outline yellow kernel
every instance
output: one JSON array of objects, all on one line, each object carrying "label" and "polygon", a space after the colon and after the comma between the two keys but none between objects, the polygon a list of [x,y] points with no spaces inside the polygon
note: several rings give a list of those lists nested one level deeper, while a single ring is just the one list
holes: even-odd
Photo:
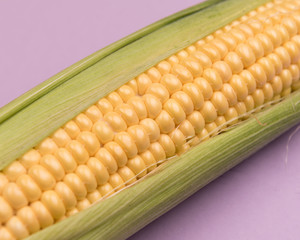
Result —
[{"label": "yellow kernel", "polygon": [[14,181],[20,176],[24,174],[26,174],[26,170],[24,166],[18,161],[15,161],[13,162],[3,169],[3,172],[8,180],[10,181]]},{"label": "yellow kernel", "polygon": [[223,33],[218,36],[219,39],[225,43],[228,49],[228,51],[233,51],[235,48],[237,44],[237,42],[235,38],[232,34],[228,33]]},{"label": "yellow kernel", "polygon": [[271,60],[274,66],[275,70],[275,74],[279,74],[282,70],[283,66],[282,65],[281,59],[280,59],[279,55],[275,54],[276,53],[272,53],[268,55],[267,58]]},{"label": "yellow kernel", "polygon": [[97,106],[93,105],[90,107],[84,112],[85,114],[93,123],[97,121],[103,117],[102,113],[101,112]]},{"label": "yellow kernel", "polygon": [[227,112],[226,112],[224,116],[226,120],[227,123],[228,121],[228,125],[232,125],[237,123],[238,121],[238,114],[237,110],[233,107],[232,107],[230,108],[229,108]]},{"label": "yellow kernel", "polygon": [[143,73],[137,77],[138,94],[141,95],[145,94],[145,93],[148,88],[152,83],[152,82],[148,75],[147,75]]},{"label": "yellow kernel", "polygon": [[[99,140],[101,144],[105,144],[106,143],[113,140],[114,136],[114,134],[113,130],[106,121],[98,120],[94,125],[92,129],[93,133],[96,135]],[[97,143],[98,147],[100,147],[99,143],[98,145]],[[98,150],[97,148],[96,152]]]},{"label": "yellow kernel", "polygon": [[216,110],[219,115],[222,115],[228,110],[229,106],[228,102],[226,98],[223,93],[219,91],[215,91],[211,99],[211,101],[214,106]]},{"label": "yellow kernel", "polygon": [[189,95],[182,91],[177,91],[179,92],[175,92],[171,97],[173,99],[177,101],[181,106],[185,113],[185,114],[189,114],[193,112],[194,108],[194,105],[192,100],[189,96]]},{"label": "yellow kernel", "polygon": [[146,166],[143,160],[140,156],[137,156],[133,158],[128,160],[127,167],[128,167],[134,172],[138,179],[146,175],[147,171]]},{"label": "yellow kernel", "polygon": [[242,77],[238,75],[233,75],[233,76],[229,83],[234,90],[237,96],[237,99],[240,101],[242,101],[247,97],[248,93],[248,88],[246,83]]},{"label": "yellow kernel", "polygon": [[109,196],[115,192],[112,186],[108,183],[107,183],[103,185],[98,188],[99,191],[102,196],[105,197]]},{"label": "yellow kernel", "polygon": [[193,45],[191,45],[187,47],[186,48],[185,50],[190,54],[194,52],[195,50],[196,52],[196,47]]},{"label": "yellow kernel", "polygon": [[126,154],[120,145],[113,141],[106,144],[105,144],[104,148],[110,152],[110,153],[116,161],[118,166],[121,167],[126,165],[128,159]]},{"label": "yellow kernel", "polygon": [[224,116],[218,116],[216,120],[215,119],[215,123],[216,123],[218,127],[221,127],[221,129],[226,128],[226,120]]},{"label": "yellow kernel", "polygon": [[273,89],[271,83],[266,83],[262,89],[264,94],[265,102],[269,101],[273,98],[274,94]]},{"label": "yellow kernel", "polygon": [[[95,157],[102,162],[102,163],[107,169],[109,173],[110,174],[111,174],[117,171],[118,166],[116,161],[114,158],[106,148],[100,148],[100,150],[96,153]],[[124,134],[126,133],[122,132],[117,134],[120,134],[116,136],[118,140],[116,142],[122,146],[125,151],[126,153],[126,151],[122,145],[120,143],[120,138],[122,142],[123,141],[122,137],[125,135],[126,136],[125,139],[129,138]],[[129,142],[128,144],[130,144]],[[93,170],[92,168],[91,170]]]},{"label": "yellow kernel", "polygon": [[295,42],[291,41],[287,41],[289,42],[286,42],[283,46],[287,51],[290,56],[291,60],[291,64],[295,64],[299,62],[300,58],[300,50]]},{"label": "yellow kernel", "polygon": [[55,178],[43,167],[40,165],[34,165],[29,169],[28,174],[39,186],[41,189],[42,190],[49,190],[53,188],[56,182]]},{"label": "yellow kernel", "polygon": [[192,53],[192,57],[193,57],[199,61],[203,69],[204,68],[208,68],[212,66],[212,62],[210,58],[205,54],[204,53],[199,51],[196,51]]},{"label": "yellow kernel", "polygon": [[169,135],[171,139],[174,143],[176,148],[177,149],[182,146],[186,143],[186,138],[184,134],[178,129],[174,129],[170,134],[169,132]]},{"label": "yellow kernel", "polygon": [[189,122],[191,121],[185,120],[179,125],[179,130],[185,135],[186,139],[190,139],[195,136],[195,131],[193,125]]},{"label": "yellow kernel", "polygon": [[275,76],[271,81],[270,83],[272,84],[272,88],[273,88],[274,95],[280,94],[282,91],[283,87],[281,78],[279,76]]},{"label": "yellow kernel", "polygon": [[139,119],[133,107],[128,104],[121,104],[115,108],[115,110],[125,121],[128,127],[129,126],[130,126],[138,124],[139,120]]},{"label": "yellow kernel", "polygon": [[130,98],[128,102],[127,103],[133,108],[137,115],[139,119],[140,120],[145,119],[147,116],[147,109],[142,97],[138,96],[133,96],[135,97]]},{"label": "yellow kernel", "polygon": [[255,78],[257,87],[259,88],[263,87],[263,86],[267,81],[267,76],[262,65],[256,63],[254,64],[248,68],[248,70],[253,76]]},{"label": "yellow kernel", "polygon": [[166,74],[162,77],[161,82],[168,90],[170,94],[174,94],[173,93],[178,91],[181,90],[182,86],[182,84],[181,82],[175,75],[171,74]]},{"label": "yellow kernel", "polygon": [[35,201],[39,199],[41,195],[41,190],[37,184],[28,174],[20,176],[17,180],[16,183],[22,191],[26,197],[29,202],[31,202]]},{"label": "yellow kernel", "polygon": [[149,137],[150,141],[150,142],[154,142],[158,140],[159,139],[160,131],[159,127],[156,122],[152,119],[151,118],[147,118],[143,120],[140,123],[145,129]]},{"label": "yellow kernel", "polygon": [[292,90],[295,91],[299,89],[300,89],[300,81],[297,82],[292,85]]},{"label": "yellow kernel", "polygon": [[124,181],[121,176],[117,173],[115,173],[111,175],[109,179],[109,182],[116,192],[117,191],[118,191],[125,187]]},{"label": "yellow kernel", "polygon": [[172,69],[172,74],[174,74],[183,84],[185,83],[192,82],[193,80],[193,76],[189,70],[187,68],[180,64],[175,64]]},{"label": "yellow kernel", "polygon": [[263,24],[260,22],[252,18],[249,18],[246,23],[253,31],[255,35],[262,32],[263,30]]},{"label": "yellow kernel", "polygon": [[134,183],[137,180],[135,175],[133,171],[129,168],[127,166],[123,166],[125,167],[119,168],[118,173],[121,177],[123,180],[125,184],[125,185],[129,185]]},{"label": "yellow kernel", "polygon": [[169,93],[166,87],[159,83],[152,83],[148,88],[146,91],[147,94],[151,94],[155,96],[163,103],[169,98]]},{"label": "yellow kernel", "polygon": [[83,144],[76,140],[72,140],[66,147],[67,150],[71,153],[75,160],[78,164],[82,164],[86,162],[88,160],[89,156],[89,155],[86,149],[85,149]]},{"label": "yellow kernel", "polygon": [[166,159],[166,155],[164,150],[162,146],[157,142],[150,144],[149,150],[153,156],[156,161],[157,162],[162,161]]},{"label": "yellow kernel", "polygon": [[92,122],[85,114],[81,113],[79,115],[75,117],[75,121],[78,126],[79,127],[81,131],[90,131],[92,127],[93,123]]},{"label": "yellow kernel", "polygon": [[156,118],[161,111],[162,109],[162,104],[160,100],[155,96],[151,94],[146,94],[142,96],[148,113],[148,117],[151,118]]},{"label": "yellow kernel", "polygon": [[254,100],[252,96],[250,95],[248,95],[244,101],[244,102],[248,113],[249,112],[252,110],[253,110],[254,106]]},{"label": "yellow kernel", "polygon": [[252,94],[256,88],[256,81],[252,74],[247,70],[243,70],[240,74],[240,75],[245,82],[247,86],[248,90],[248,94]]},{"label": "yellow kernel", "polygon": [[186,83],[188,84],[184,84],[182,90],[184,92],[190,97],[193,103],[194,107],[194,109],[198,110],[199,109],[202,107],[204,100],[203,96],[201,92],[201,90],[196,84],[192,83]]},{"label": "yellow kernel", "polygon": [[254,54],[256,59],[260,59],[259,58],[264,56],[264,49],[260,41],[257,39],[253,37],[254,38],[250,37],[252,38],[247,39],[247,43],[251,48]]},{"label": "yellow kernel", "polygon": [[6,227],[12,234],[16,239],[22,239],[27,237],[28,235],[29,237],[29,233],[25,226],[19,218],[15,216],[14,216],[7,222]]},{"label": "yellow kernel", "polygon": [[97,182],[95,177],[93,173],[88,166],[84,165],[79,165],[76,170],[75,172],[80,178],[84,184],[87,190],[87,192],[91,192],[95,190],[97,186]]},{"label": "yellow kernel", "polygon": [[126,85],[130,87],[133,91],[135,95],[138,94],[138,88],[137,81],[134,79],[133,79],[129,81]]},{"label": "yellow kernel", "polygon": [[96,179],[98,185],[101,185],[107,182],[109,178],[109,173],[105,165],[101,161],[94,157],[92,157],[88,160],[87,165],[94,175]]},{"label": "yellow kernel", "polygon": [[287,50],[283,47],[279,47],[275,49],[274,52],[276,54],[280,57],[282,63],[282,67],[284,68],[288,68],[290,66],[291,62],[291,58]]},{"label": "yellow kernel", "polygon": [[23,155],[21,157],[19,160],[20,163],[27,169],[31,168],[30,167],[39,163],[41,157],[40,153],[36,150],[35,149],[31,149]]},{"label": "yellow kernel", "polygon": [[77,203],[77,204],[76,208],[80,211],[81,211],[89,207],[90,207],[91,204],[90,203],[88,199],[84,199],[80,201]]},{"label": "yellow kernel", "polygon": [[[133,138],[126,132],[120,132],[115,135],[115,139],[114,140],[122,147],[128,158],[131,158],[137,155],[137,151],[138,152],[136,144],[134,142]],[[102,159],[98,157],[100,160]]]},{"label": "yellow kernel", "polygon": [[234,106],[239,116],[240,116],[246,113],[247,111],[246,106],[244,102],[239,102]]},{"label": "yellow kernel", "polygon": [[72,139],[75,139],[80,132],[80,130],[78,126],[75,122],[71,120],[72,121],[70,121],[64,125],[63,129],[64,127],[64,129],[67,133]]},{"label": "yellow kernel", "polygon": [[173,55],[171,56],[166,60],[172,65],[174,65],[179,63],[179,60],[177,56]]},{"label": "yellow kernel", "polygon": [[[203,96],[204,100],[206,100],[210,99],[213,93],[213,90],[211,86],[206,79],[202,78],[196,78],[194,81],[194,82],[201,92]],[[198,110],[197,108],[196,110]]]},{"label": "yellow kernel", "polygon": [[217,49],[220,55],[220,58],[223,59],[228,52],[228,49],[225,43],[219,39],[213,39],[210,43]]},{"label": "yellow kernel", "polygon": [[291,87],[284,89],[281,94],[281,97],[285,97],[290,95],[291,91]]},{"label": "yellow kernel", "polygon": [[294,36],[291,40],[297,44],[298,48],[300,48],[300,36],[299,35],[295,35],[297,36]]},{"label": "yellow kernel", "polygon": [[240,73],[243,69],[244,67],[242,61],[240,57],[237,53],[233,52],[229,52],[225,57],[224,60],[229,66],[231,69],[233,74],[235,74]]},{"label": "yellow kernel", "polygon": [[104,119],[109,125],[113,130],[114,132],[118,132],[125,131],[127,128],[126,122],[124,120],[118,113],[114,112],[109,112],[104,115]]},{"label": "yellow kernel", "polygon": [[22,191],[18,186],[16,183],[11,183],[11,182],[7,184],[6,185],[3,190],[3,196],[8,203],[9,203],[11,207],[17,210],[27,205],[28,203],[27,199],[26,197]]},{"label": "yellow kernel", "polygon": [[61,199],[66,209],[66,210],[70,210],[76,206],[77,202],[76,196],[75,196],[73,192],[68,185],[67,185],[63,182],[58,182],[55,187],[55,189],[54,189],[57,194]]},{"label": "yellow kernel", "polygon": [[230,34],[236,39],[237,43],[241,43],[245,41],[246,40],[246,36],[245,35],[241,30],[234,28],[230,30]]},{"label": "yellow kernel", "polygon": [[117,92],[122,99],[124,103],[125,102],[126,103],[131,97],[135,96],[135,93],[132,88],[126,85],[121,86],[118,90],[117,88]]},{"label": "yellow kernel", "polygon": [[206,128],[203,128],[199,134],[198,133],[198,137],[201,143],[202,142],[207,140],[211,137],[210,136]]},{"label": "yellow kernel", "polygon": [[85,198],[87,194],[87,191],[84,184],[81,179],[77,175],[73,173],[69,173],[64,177],[63,181],[72,191],[78,200],[81,200]]},{"label": "yellow kernel", "polygon": [[217,113],[215,108],[211,101],[205,101],[203,105],[203,106],[200,111],[201,113],[201,114],[205,120],[206,123],[213,122],[217,117]]},{"label": "yellow kernel", "polygon": [[191,57],[188,57],[184,59],[183,58],[181,64],[188,69],[193,76],[194,77],[200,77],[202,75],[203,69],[201,65],[196,59]]},{"label": "yellow kernel", "polygon": [[283,89],[289,88],[291,86],[292,82],[292,77],[291,73],[288,69],[284,69],[281,73],[280,76],[282,83]]},{"label": "yellow kernel", "polygon": [[92,192],[87,195],[87,198],[90,203],[94,203],[100,200],[102,197],[99,191],[97,190],[96,190]]},{"label": "yellow kernel", "polygon": [[14,240],[16,239],[12,236],[11,232],[5,227],[3,226],[1,227],[0,228],[0,239],[5,240]]},{"label": "yellow kernel", "polygon": [[1,196],[0,197],[0,223],[2,224],[6,222],[8,220],[13,216],[13,210],[7,201]]},{"label": "yellow kernel", "polygon": [[282,40],[281,33],[278,31],[279,30],[272,27],[267,29],[266,28],[265,32],[272,42],[274,48],[276,48],[282,44]]},{"label": "yellow kernel", "polygon": [[271,40],[266,34],[260,33],[256,35],[255,38],[260,41],[261,44],[264,50],[264,54],[265,56],[272,52],[273,50],[273,44]]},{"label": "yellow kernel", "polygon": [[213,90],[220,90],[222,87],[223,83],[222,79],[217,70],[210,68],[208,68],[204,70],[203,74],[203,78],[207,80],[210,85],[211,85]]},{"label": "yellow kernel", "polygon": [[291,65],[290,65],[288,69],[290,72],[292,76],[292,80],[294,84],[296,82],[298,81],[300,77],[300,74],[299,67],[295,64]]},{"label": "yellow kernel", "polygon": [[41,166],[45,167],[55,178],[58,181],[62,179],[64,177],[65,173],[63,168],[59,161],[52,155],[48,154],[49,155],[44,155],[41,159],[41,163],[40,161]]},{"label": "yellow kernel", "polygon": [[176,125],[177,125],[183,121],[186,117],[186,115],[184,111],[180,105],[177,101],[173,99],[170,99],[166,101],[163,107],[169,114],[173,119]]},{"label": "yellow kernel", "polygon": [[175,124],[172,118],[168,112],[164,110],[161,111],[161,112],[155,120],[157,124],[159,127],[161,133],[168,133],[174,129],[175,128]]},{"label": "yellow kernel", "polygon": [[262,57],[264,58],[260,58],[257,62],[259,64],[260,64],[264,71],[266,75],[267,79],[267,81],[269,81],[274,78],[275,74],[275,67],[271,59],[270,59],[266,57]]},{"label": "yellow kernel", "polygon": [[254,32],[253,31],[248,25],[243,23],[239,23],[236,27],[235,25],[235,28],[240,30],[241,31],[245,34],[247,38],[252,37],[254,36]]},{"label": "yellow kernel", "polygon": [[47,227],[48,226],[52,225],[54,222],[53,218],[50,213],[44,205],[39,201],[35,201],[37,202],[32,203],[30,207],[31,207],[35,214],[39,222],[40,226],[42,229]]},{"label": "yellow kernel", "polygon": [[165,151],[167,157],[169,157],[174,156],[174,155],[176,151],[175,146],[172,140],[169,136],[165,134],[161,134],[160,137],[159,142],[161,146],[162,146]]},{"label": "yellow kernel", "polygon": [[215,69],[218,73],[221,78],[223,83],[227,82],[231,79],[232,75],[232,72],[230,66],[224,61],[218,61],[213,64],[213,69]]},{"label": "yellow kernel", "polygon": [[79,212],[80,211],[76,208],[72,208],[74,209],[68,211],[66,215],[68,217],[73,215]]},{"label": "yellow kernel", "polygon": [[244,43],[240,43],[236,48],[236,52],[240,57],[242,61],[244,67],[246,68],[252,65],[255,61],[256,60],[255,55],[253,51],[250,46]]},{"label": "yellow kernel", "polygon": [[64,148],[59,148],[55,154],[55,157],[59,160],[64,169],[64,170],[66,173],[73,172],[77,166],[77,164],[75,160],[71,154],[68,150]]},{"label": "yellow kernel", "polygon": [[64,129],[61,128],[59,129],[53,133],[51,137],[57,145],[59,147],[64,147],[67,143],[71,141],[71,139],[67,133]]},{"label": "yellow kernel", "polygon": [[205,122],[204,118],[203,117],[200,112],[196,111],[194,111],[194,112],[187,116],[187,120],[191,123],[194,129],[196,134],[197,134],[204,128]]},{"label": "yellow kernel", "polygon": [[188,57],[188,52],[184,51],[186,50],[182,50],[180,51],[176,54],[177,56],[180,60],[184,59]]},{"label": "yellow kernel", "polygon": [[100,110],[102,113],[104,115],[109,112],[113,111],[113,107],[109,101],[105,98],[103,98],[99,100],[96,105]]},{"label": "yellow kernel", "polygon": [[206,124],[205,127],[207,131],[210,136],[214,136],[218,134],[219,130],[217,124],[214,122],[213,122]]},{"label": "yellow kernel", "polygon": [[110,102],[113,107],[114,108],[123,103],[123,101],[119,94],[117,92],[113,92],[111,93],[106,97],[109,102]]},{"label": "yellow kernel", "polygon": [[151,81],[155,83],[155,82],[159,82],[161,77],[161,73],[156,69],[158,68],[153,67],[146,71],[147,74],[151,80]]},{"label": "yellow kernel", "polygon": [[[155,159],[153,154],[148,150],[144,152],[139,156],[143,159],[143,160],[146,166],[147,172],[149,172],[153,170],[157,167],[157,163],[156,162],[157,160]],[[158,156],[157,154],[156,158]],[[160,145],[159,143],[158,146]]]},{"label": "yellow kernel", "polygon": [[44,139],[41,143],[37,145],[36,149],[38,150],[40,154],[44,155],[47,154],[51,154],[55,153],[55,152],[58,148],[54,141],[50,138],[45,138],[47,139]]},{"label": "yellow kernel", "polygon": [[232,106],[236,104],[237,102],[237,96],[235,91],[230,84],[226,83],[225,83],[222,88],[221,91],[226,98],[228,102],[229,106]]},{"label": "yellow kernel", "polygon": [[55,191],[51,190],[47,191],[46,191],[42,194],[41,201],[45,206],[48,210],[54,219],[58,219],[65,215],[66,210],[62,201]]},{"label": "yellow kernel", "polygon": [[148,148],[150,144],[150,140],[144,127],[140,125],[137,125],[129,127],[127,131],[134,141],[137,147],[139,153],[143,152]]},{"label": "yellow kernel", "polygon": [[200,51],[204,52],[211,60],[213,62],[219,61],[221,58],[220,54],[219,54],[218,50],[214,45],[210,44],[205,44],[200,47]]},{"label": "yellow kernel", "polygon": [[161,62],[156,65],[158,66],[156,66],[158,70],[159,70],[161,74],[166,74],[170,72],[171,70],[171,64],[169,62],[165,61],[161,61]]},{"label": "yellow kernel", "polygon": [[287,30],[289,34],[290,38],[297,34],[298,30],[297,25],[294,19],[290,17],[284,17],[281,21],[281,23]]},{"label": "yellow kernel", "polygon": [[254,102],[255,108],[259,107],[260,106],[264,103],[264,93],[262,89],[256,89],[252,95]]},{"label": "yellow kernel", "polygon": [[27,207],[22,208],[17,212],[17,216],[23,223],[28,230],[30,234],[31,234],[40,230],[40,225],[36,216],[31,207],[25,206]]},{"label": "yellow kernel", "polygon": [[6,177],[3,173],[0,173],[0,195],[2,193],[4,186],[8,183],[8,179]]}]

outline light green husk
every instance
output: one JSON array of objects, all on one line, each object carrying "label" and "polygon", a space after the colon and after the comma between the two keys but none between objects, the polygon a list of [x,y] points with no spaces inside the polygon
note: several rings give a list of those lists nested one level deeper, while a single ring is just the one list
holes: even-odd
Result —
[{"label": "light green husk", "polygon": [[[0,167],[2,168],[12,161],[97,100],[163,59],[234,20],[267,1],[263,0],[256,0],[246,3],[242,0],[232,0],[222,1],[212,0],[181,12],[148,27],[100,51],[76,64],[15,101],[7,107],[0,110]],[[167,162],[137,183],[81,212],[58,223],[32,235],[27,239],[123,239],[131,235],[153,220],[173,207],[199,189],[231,168],[248,156],[300,121],[300,91],[294,93],[283,101],[257,114],[258,120],[266,125],[261,125],[254,119],[250,119],[229,131],[200,144],[181,156]]]}]

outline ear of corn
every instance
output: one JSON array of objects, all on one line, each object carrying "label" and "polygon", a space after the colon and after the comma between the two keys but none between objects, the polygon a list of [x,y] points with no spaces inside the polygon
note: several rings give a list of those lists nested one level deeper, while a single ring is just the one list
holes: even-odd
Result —
[{"label": "ear of corn", "polygon": [[[93,65],[86,64],[87,69],[76,75],[76,70],[71,71],[72,81],[59,77],[41,92],[34,92],[30,100],[22,101],[3,110],[1,128],[14,126],[20,119],[37,110],[42,110],[32,124],[39,123],[37,132],[42,131],[43,119],[57,111],[52,122],[46,122],[50,127],[49,131],[63,121],[74,118],[13,163],[7,166],[14,155],[19,156],[32,145],[40,141],[41,136],[34,132],[25,144],[25,138],[29,133],[26,124],[17,130],[10,128],[5,134],[12,133],[14,137],[25,134],[20,141],[25,145],[14,153],[8,144],[1,145],[4,170],[1,176],[0,221],[6,225],[0,229],[0,237],[11,234],[19,240],[33,232],[32,239],[72,238],[81,235],[83,239],[90,239],[126,237],[233,166],[299,120],[299,92],[289,93],[298,90],[300,53],[299,42],[299,5],[294,2],[282,4],[278,1],[264,6],[201,40],[150,68],[153,64],[196,39],[197,28],[186,24],[208,18],[218,21],[220,15],[228,21],[233,19],[224,17],[234,11],[235,20],[241,14],[261,5],[263,1],[255,1],[237,14],[235,10],[243,5],[240,1],[227,1],[211,6],[207,3],[183,12],[179,21],[174,15],[172,24],[165,26],[113,53]],[[198,146],[199,142],[217,134],[220,129],[236,123],[240,119],[289,95],[288,99],[259,114],[259,118],[268,126],[260,126],[253,119],[231,131]],[[156,44],[161,45],[157,51],[143,51],[149,54],[142,67],[139,63],[127,70],[128,57],[134,61],[140,60],[136,51]],[[177,160],[171,160],[137,184],[121,192],[117,192],[155,169],[159,163],[183,153]],[[69,97],[62,94],[67,89],[72,92],[72,99],[47,110],[43,109],[47,101],[65,100]],[[179,30],[178,39],[167,42],[180,47],[169,49],[169,45],[164,45],[166,38],[162,33],[171,35]],[[110,89],[144,70],[145,65],[148,70],[110,94]],[[204,36],[217,29],[218,24],[206,24],[201,31]],[[105,87],[104,95],[109,94],[90,107],[100,87]],[[117,191],[116,195],[90,207],[92,203]],[[293,18],[276,16],[279,8],[285,15],[291,10]],[[109,70],[117,66],[122,68],[116,75]],[[80,88],[79,84],[83,78],[87,81],[86,88]],[[75,108],[75,96],[79,97],[80,105]],[[28,105],[34,98],[34,93],[41,98]],[[22,104],[27,107],[13,115]],[[104,77],[105,81],[97,83],[98,76]],[[69,110],[62,116],[63,111],[67,106]],[[224,16],[224,8],[229,11]],[[118,62],[113,62],[113,58],[118,58]],[[60,86],[51,90],[59,82]],[[157,36],[163,37],[157,42]],[[37,233],[40,228],[46,229]],[[267,19],[268,13],[272,19]],[[80,211],[73,217],[68,217]],[[96,60],[91,56],[90,61]],[[84,109],[84,113],[77,114]]]}]

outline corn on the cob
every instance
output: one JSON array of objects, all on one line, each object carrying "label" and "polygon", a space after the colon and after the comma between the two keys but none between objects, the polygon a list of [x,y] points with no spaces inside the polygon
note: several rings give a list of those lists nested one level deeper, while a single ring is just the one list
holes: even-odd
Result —
[{"label": "corn on the cob", "polygon": [[20,239],[49,226],[88,207],[92,204],[134,182],[156,168],[159,163],[185,152],[191,147],[215,135],[222,129],[234,124],[254,111],[258,111],[269,102],[276,101],[299,89],[300,47],[300,5],[295,0],[287,3],[276,1],[265,5],[181,51],[169,57],[98,101],[27,152],[18,159],[7,166],[0,175],[0,220],[2,224],[0,237],[10,239]]}]

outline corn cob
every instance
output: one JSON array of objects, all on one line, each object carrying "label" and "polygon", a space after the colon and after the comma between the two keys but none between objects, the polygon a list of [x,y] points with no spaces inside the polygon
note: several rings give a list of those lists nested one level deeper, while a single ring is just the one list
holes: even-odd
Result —
[{"label": "corn cob", "polygon": [[[191,147],[217,133],[221,129],[233,124],[271,102],[276,101],[298,89],[299,81],[299,11],[297,2],[285,3],[275,2],[266,5],[199,41],[156,65],[99,101],[77,116],[4,169],[1,178],[1,186],[3,211],[1,220],[5,226],[1,228],[1,233],[10,237],[22,238],[86,208],[91,204],[132,183],[154,169],[160,163],[167,159],[185,152]],[[282,13],[266,20],[266,16],[278,12],[279,8]],[[293,16],[286,16],[292,10]]]}]

